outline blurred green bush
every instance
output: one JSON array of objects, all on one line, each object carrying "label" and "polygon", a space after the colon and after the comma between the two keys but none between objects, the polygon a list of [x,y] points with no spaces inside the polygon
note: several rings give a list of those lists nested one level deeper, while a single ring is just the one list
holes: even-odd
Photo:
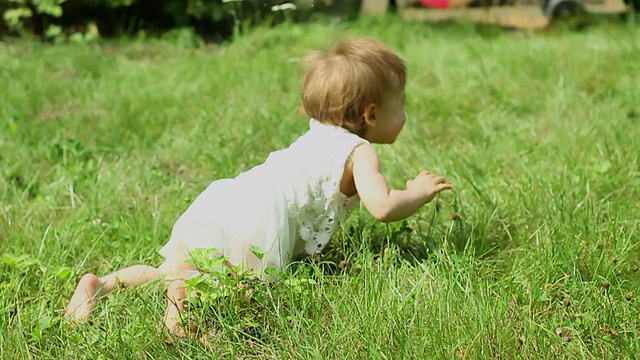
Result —
[{"label": "blurred green bush", "polygon": [[32,35],[47,39],[75,36],[79,39],[102,36],[133,35],[143,31],[147,33],[155,33],[184,28],[190,28],[209,41],[223,40],[244,29],[257,23],[278,23],[286,19],[299,20],[306,19],[318,12],[322,12],[351,17],[356,16],[360,5],[360,0],[297,0],[293,1],[273,0],[0,0],[0,12],[2,16],[0,23],[0,35]]}]

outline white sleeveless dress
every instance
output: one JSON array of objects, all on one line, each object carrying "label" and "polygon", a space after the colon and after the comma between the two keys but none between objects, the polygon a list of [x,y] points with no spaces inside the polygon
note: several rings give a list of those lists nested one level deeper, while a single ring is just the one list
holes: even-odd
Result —
[{"label": "white sleeveless dress", "polygon": [[[214,181],[200,194],[175,223],[170,240],[159,252],[167,259],[200,248],[216,249],[218,254],[226,256],[233,265],[244,265],[253,270],[263,270],[270,266],[282,270],[293,261],[323,249],[339,226],[359,201],[358,194],[348,197],[340,192],[340,183],[346,162],[355,147],[368,141],[343,128],[326,124],[310,119],[310,129],[286,149],[272,152],[263,164],[258,165],[232,179],[222,179]],[[260,261],[251,250],[255,246],[266,254]]]}]

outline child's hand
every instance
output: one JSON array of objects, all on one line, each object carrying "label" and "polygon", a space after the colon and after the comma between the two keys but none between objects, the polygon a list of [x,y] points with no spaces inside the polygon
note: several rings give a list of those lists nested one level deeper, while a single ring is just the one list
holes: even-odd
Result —
[{"label": "child's hand", "polygon": [[416,178],[407,181],[407,190],[415,193],[426,203],[431,201],[439,193],[444,190],[450,190],[453,186],[447,183],[444,178],[433,174],[423,169]]}]

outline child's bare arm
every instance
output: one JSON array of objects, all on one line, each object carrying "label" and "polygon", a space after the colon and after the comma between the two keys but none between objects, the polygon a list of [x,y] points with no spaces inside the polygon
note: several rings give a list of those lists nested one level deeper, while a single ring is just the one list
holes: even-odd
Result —
[{"label": "child's bare arm", "polygon": [[446,183],[444,179],[423,170],[417,177],[407,182],[407,189],[403,190],[391,189],[382,173],[380,161],[374,148],[368,144],[363,144],[355,149],[352,155],[353,173],[356,188],[360,198],[364,205],[375,218],[384,222],[390,222],[404,219],[414,214],[421,206],[430,201],[441,191],[451,189],[451,185]]}]

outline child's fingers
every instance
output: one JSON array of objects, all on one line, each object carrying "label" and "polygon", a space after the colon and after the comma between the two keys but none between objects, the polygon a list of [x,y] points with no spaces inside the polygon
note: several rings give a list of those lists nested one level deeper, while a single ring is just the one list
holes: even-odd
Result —
[{"label": "child's fingers", "polygon": [[454,187],[450,184],[446,183],[441,183],[443,184],[438,184],[436,188],[437,188],[437,191],[440,192],[444,190],[449,190],[453,188]]},{"label": "child's fingers", "polygon": [[421,170],[414,179],[415,180],[421,178],[425,178],[423,177],[429,178],[431,175],[431,173],[426,170]]}]

